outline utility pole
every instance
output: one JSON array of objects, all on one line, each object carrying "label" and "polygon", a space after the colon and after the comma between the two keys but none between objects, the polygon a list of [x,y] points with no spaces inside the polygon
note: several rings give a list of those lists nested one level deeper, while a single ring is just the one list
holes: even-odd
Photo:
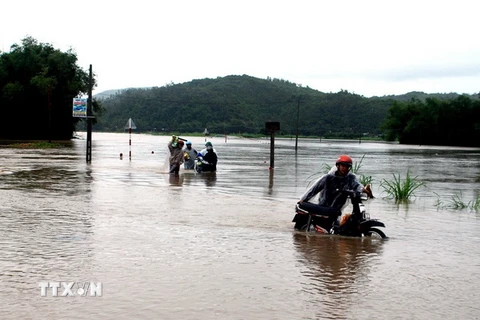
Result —
[{"label": "utility pole", "polygon": [[89,70],[89,86],[88,90],[87,111],[87,131],[86,152],[86,162],[91,164],[92,148],[92,94],[93,79],[92,72],[92,65],[90,65]]},{"label": "utility pole", "polygon": [[298,143],[299,129],[299,119],[300,101],[300,97],[297,97],[297,116],[296,129],[296,133],[295,150],[295,154],[297,154]]},{"label": "utility pole", "polygon": [[50,85],[48,85],[47,93],[48,97],[48,142],[51,143],[52,129],[52,122],[51,117],[52,119],[51,110],[51,92]]}]

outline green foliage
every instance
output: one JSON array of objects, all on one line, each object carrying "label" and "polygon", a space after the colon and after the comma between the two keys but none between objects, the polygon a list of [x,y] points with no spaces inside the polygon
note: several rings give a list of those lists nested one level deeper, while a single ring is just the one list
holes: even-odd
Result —
[{"label": "green foliage", "polygon": [[44,142],[34,142],[30,143],[17,143],[11,144],[8,146],[12,148],[25,149],[47,149],[58,148],[62,147],[62,145],[58,143]]},{"label": "green foliage", "polygon": [[461,192],[460,193],[452,195],[450,199],[446,203],[442,201],[439,195],[437,194],[437,198],[435,206],[438,208],[445,208],[459,210],[467,209],[478,212],[480,209],[480,193],[476,194],[475,198],[467,202],[464,198]]},{"label": "green foliage", "polygon": [[452,145],[480,147],[480,101],[472,99],[464,95],[448,100],[441,100],[434,98],[428,98],[423,101],[417,99],[413,99],[409,102],[394,102],[392,106],[388,111],[388,115],[382,125],[382,129],[384,129],[386,140],[391,141],[398,139],[400,143],[409,144]]},{"label": "green foliage", "polygon": [[322,174],[325,174],[329,172],[332,168],[332,166],[327,163],[324,163],[323,166],[323,170]]},{"label": "green foliage", "polygon": [[389,181],[384,178],[380,184],[380,185],[387,194],[387,198],[392,198],[399,202],[406,201],[410,200],[414,195],[416,190],[421,187],[426,185],[425,183],[418,180],[418,176],[412,178],[408,169],[407,171],[406,178],[402,181],[400,174],[397,176],[393,173],[393,181]]},{"label": "green foliage", "polygon": [[130,89],[117,92],[102,100],[107,112],[94,129],[101,131],[122,131],[127,118],[133,118],[140,132],[202,132],[205,127],[213,134],[265,134],[265,121],[279,121],[282,129],[275,135],[280,136],[297,135],[297,114],[298,116],[298,135],[303,136],[358,138],[365,133],[376,137],[380,132],[379,125],[386,115],[392,101],[379,100],[371,101],[364,97],[343,91],[336,93],[324,93],[280,79],[261,79],[245,75],[239,76],[232,75],[221,78],[194,80],[186,83],[143,89]]},{"label": "green foliage", "polygon": [[[363,161],[365,157],[365,153],[361,158],[360,161],[354,161],[351,171],[355,174],[358,175],[359,173],[359,171],[362,166]],[[371,185],[373,180],[372,176],[359,175],[358,178],[360,182],[363,186],[365,186],[369,184]]]},{"label": "green foliage", "polygon": [[[280,79],[259,79],[245,75],[239,76],[234,75],[213,79],[202,79],[180,84],[169,84],[163,87],[119,90],[102,95],[102,100],[107,112],[94,128],[99,131],[123,131],[127,118],[133,118],[138,126],[137,132],[159,132],[163,133],[178,132],[202,132],[206,126],[212,134],[265,134],[265,121],[280,121],[281,129],[276,135],[285,137],[298,135],[308,137],[360,139],[377,138],[383,135],[388,141],[398,140],[402,143],[445,144],[464,144],[475,139],[462,135],[463,139],[458,140],[459,134],[451,134],[462,125],[442,122],[431,124],[440,119],[449,119],[437,114],[438,106],[447,106],[454,100],[441,100],[446,98],[459,100],[458,116],[451,119],[469,118],[471,122],[477,112],[475,107],[470,115],[462,106],[471,103],[474,107],[479,101],[455,94],[427,94],[419,92],[413,92],[406,95],[367,98],[342,90],[337,93],[324,93]],[[428,132],[439,126],[442,134]],[[476,135],[480,130],[480,125],[476,124]],[[420,136],[421,142],[417,141]]]},{"label": "green foliage", "polygon": [[360,169],[362,165],[363,159],[364,161],[365,153],[360,160],[361,161],[356,161],[352,164],[352,168],[351,170],[354,174],[358,174],[358,172]]},{"label": "green foliage", "polygon": [[451,207],[455,209],[464,209],[468,207],[468,204],[463,201],[463,197],[461,193],[461,192],[458,194],[456,194],[452,196],[451,201]]},{"label": "green foliage", "polygon": [[380,97],[372,97],[372,99],[391,99],[397,101],[409,102],[413,99],[416,99],[424,101],[428,98],[435,98],[443,100],[454,99],[461,95],[454,93],[441,93],[443,94],[437,93],[429,94],[422,92],[417,91],[413,91],[405,94],[397,95],[388,95]]},{"label": "green foliage", "polygon": [[[3,118],[7,119],[0,128],[0,137],[7,139],[35,140],[50,139],[62,140],[72,138],[76,123],[81,120],[72,117],[72,99],[80,95],[87,95],[89,86],[89,74],[77,66],[77,55],[70,50],[66,52],[61,52],[49,44],[39,43],[29,36],[22,40],[21,45],[15,44],[8,53],[0,53],[0,102]],[[101,103],[92,100],[93,111],[101,111]]]},{"label": "green foliage", "polygon": [[360,175],[359,179],[360,183],[364,186],[367,186],[369,184],[371,185],[373,180],[372,176],[370,176]]},{"label": "green foliage", "polygon": [[480,193],[478,193],[474,199],[470,201],[469,202],[469,208],[474,211],[480,211]]}]

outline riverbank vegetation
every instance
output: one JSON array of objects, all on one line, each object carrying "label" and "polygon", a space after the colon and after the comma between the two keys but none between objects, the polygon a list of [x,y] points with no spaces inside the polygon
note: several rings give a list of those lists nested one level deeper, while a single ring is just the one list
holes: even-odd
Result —
[{"label": "riverbank vegetation", "polygon": [[62,144],[58,143],[50,142],[39,141],[37,142],[30,142],[14,143],[7,145],[11,148],[24,149],[49,149],[58,148],[62,147]]},{"label": "riverbank vegetation", "polygon": [[436,207],[439,209],[446,209],[463,210],[465,209],[476,212],[480,211],[480,193],[477,193],[475,197],[470,200],[466,200],[463,194],[461,192],[453,195],[448,199],[444,201],[437,193]]},{"label": "riverbank vegetation", "polygon": [[[77,65],[77,55],[72,51],[63,52],[46,43],[40,43],[32,37],[27,37],[19,44],[13,45],[9,52],[0,52],[0,104],[2,108],[2,116],[5,120],[0,128],[0,139],[19,140],[67,140],[72,138],[75,127],[81,118],[72,118],[73,98],[87,94],[89,86],[89,74]],[[94,100],[92,105],[97,115],[101,115],[101,105]],[[96,80],[93,78],[93,87]]]},{"label": "riverbank vegetation", "polygon": [[[135,121],[138,133],[154,133],[184,135],[202,134],[206,128],[213,135],[268,135],[265,129],[265,122],[280,122],[280,129],[275,136],[282,137],[300,136],[333,139],[383,139],[408,144],[425,144],[480,147],[480,101],[477,95],[459,95],[455,93],[431,94],[420,92],[411,92],[404,95],[368,98],[345,90],[326,93],[287,80],[271,78],[261,79],[246,75],[231,75],[223,77],[199,79],[177,84],[172,83],[159,87],[123,89],[93,97],[94,131],[123,132],[129,117]],[[79,96],[86,96],[89,90],[89,74],[77,65],[77,55],[71,50],[63,52],[48,44],[40,43],[28,36],[20,43],[12,46],[10,52],[1,52],[0,57],[0,100],[7,122],[0,129],[0,138],[32,140],[50,139],[61,140],[72,138],[76,130],[85,130],[85,121],[72,116],[72,99]],[[91,86],[95,87],[94,73]]]},{"label": "riverbank vegetation", "polygon": [[447,100],[441,100],[434,98],[428,98],[423,101],[417,99],[413,99],[409,102],[405,102],[395,101],[389,110],[388,115],[382,126],[385,132],[385,140],[390,141],[398,140],[401,144],[438,145],[463,146],[480,147],[480,101],[471,99],[466,96],[460,96],[455,98]]},{"label": "riverbank vegetation", "polygon": [[[122,90],[102,99],[102,104],[107,111],[105,115],[96,126],[96,130],[105,131],[123,131],[128,117],[135,117],[138,132],[158,132],[184,134],[201,133],[206,127],[211,134],[222,135],[269,135],[265,130],[265,121],[276,121],[280,123],[280,130],[275,134],[279,137],[289,137],[298,135],[304,137],[317,138],[369,140],[373,139],[394,141],[398,139],[401,143],[450,144],[475,146],[480,124],[473,116],[480,111],[478,98],[453,94],[427,96],[418,92],[418,97],[406,102],[403,96],[383,98],[379,97],[368,98],[343,90],[336,93],[325,93],[280,79],[260,79],[243,75],[211,79],[204,79],[178,84],[172,84],[161,87]],[[468,117],[469,136],[461,139],[455,139],[458,135],[451,134],[460,127],[451,125],[447,131],[439,127],[447,123],[449,113],[445,112],[435,115],[438,108],[430,108],[429,112],[436,116],[430,118],[423,116],[415,117],[424,104],[442,107],[442,111],[452,104],[459,117]],[[410,133],[411,139],[406,139],[407,134],[419,129],[425,134],[429,130],[444,131],[445,135],[439,136],[437,140],[418,140]],[[410,108],[412,102],[419,108]],[[423,122],[410,120],[421,118]]]}]

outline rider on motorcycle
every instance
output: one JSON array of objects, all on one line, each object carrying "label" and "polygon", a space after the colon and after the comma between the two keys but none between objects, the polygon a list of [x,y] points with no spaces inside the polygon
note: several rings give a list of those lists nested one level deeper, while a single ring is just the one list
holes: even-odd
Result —
[{"label": "rider on motorcycle", "polygon": [[340,155],[335,164],[337,169],[319,178],[313,185],[301,198],[299,202],[308,201],[320,192],[318,204],[321,206],[333,207],[341,209],[347,199],[338,199],[337,190],[344,190],[346,189],[361,192],[363,191],[363,185],[358,180],[355,174],[351,173],[352,161],[351,157],[347,155]]},{"label": "rider on motorcycle", "polygon": [[[348,197],[343,193],[339,193],[338,190],[351,190],[360,193],[365,191],[364,187],[358,180],[355,174],[350,172],[352,165],[352,158],[347,155],[340,155],[336,161],[336,170],[332,170],[318,179],[306,192],[297,203],[302,204],[312,199],[315,195],[319,194],[318,205],[308,203],[309,207],[320,212],[326,212],[333,217],[341,215],[341,210],[346,203]],[[305,215],[301,215],[297,214],[294,219],[296,229],[300,229],[304,224]]]}]

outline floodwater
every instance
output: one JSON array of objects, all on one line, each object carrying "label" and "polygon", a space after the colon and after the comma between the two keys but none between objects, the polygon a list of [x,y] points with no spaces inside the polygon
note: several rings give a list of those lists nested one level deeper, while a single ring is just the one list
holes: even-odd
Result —
[{"label": "floodwater", "polygon": [[[62,148],[51,150],[21,150],[0,146],[0,319],[455,319],[480,319],[480,213],[468,209],[456,210],[448,205],[453,196],[460,195],[465,203],[474,199],[480,190],[480,149],[399,145],[361,141],[299,140],[295,156],[295,139],[275,139],[275,170],[269,170],[270,139],[210,138],[219,156],[218,172],[212,175],[183,172],[177,178],[166,173],[167,137],[136,134],[129,135],[93,132],[92,164],[86,164],[86,140],[73,140]],[[388,240],[360,239],[310,235],[293,231],[292,217],[295,203],[313,180],[342,153],[349,153],[357,162],[364,156],[360,173],[373,178],[374,199],[365,204],[370,215],[384,222]],[[392,173],[404,177],[407,171],[426,183],[407,206],[388,200],[380,187],[382,179],[393,180]],[[51,287],[41,296],[42,282],[75,283],[70,295],[62,285],[55,297]],[[205,141],[204,137],[192,137],[194,147],[200,150]],[[85,283],[96,291],[81,294],[80,286]]]}]

